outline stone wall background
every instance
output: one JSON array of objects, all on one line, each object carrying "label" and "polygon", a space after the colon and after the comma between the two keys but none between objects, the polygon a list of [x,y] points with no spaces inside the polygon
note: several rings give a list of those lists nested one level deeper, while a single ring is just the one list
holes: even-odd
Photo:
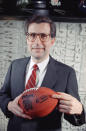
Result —
[{"label": "stone wall background", "polygon": [[[56,42],[53,47],[51,51],[51,55],[56,59],[68,65],[73,67],[75,69],[77,77],[79,89],[79,92],[81,100],[84,105],[84,106],[86,110],[86,24],[84,23],[62,23],[56,22],[57,32],[56,38]],[[10,64],[12,60],[23,57],[29,56],[29,52],[27,50],[27,46],[25,38],[24,27],[24,21],[14,20],[0,20],[0,89],[2,85],[7,71]],[[63,129],[63,131],[67,131],[65,130],[72,131],[86,131],[86,124],[82,125],[84,126],[77,127],[73,126],[66,121],[64,119],[62,123]],[[6,131],[6,130],[8,119],[7,120],[1,111],[0,112],[0,131]]]}]

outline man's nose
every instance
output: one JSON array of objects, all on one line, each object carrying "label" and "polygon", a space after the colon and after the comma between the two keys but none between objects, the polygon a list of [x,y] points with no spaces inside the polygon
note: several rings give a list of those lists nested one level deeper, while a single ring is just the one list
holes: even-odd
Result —
[{"label": "man's nose", "polygon": [[35,41],[38,43],[42,43],[39,35],[37,35]]}]

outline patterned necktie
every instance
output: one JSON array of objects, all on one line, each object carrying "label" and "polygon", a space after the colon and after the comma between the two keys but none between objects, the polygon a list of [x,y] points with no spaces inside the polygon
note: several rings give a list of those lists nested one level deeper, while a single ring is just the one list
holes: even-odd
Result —
[{"label": "patterned necktie", "polygon": [[26,85],[25,90],[32,88],[34,88],[36,85],[36,72],[38,68],[39,67],[35,64],[33,67],[33,70],[31,75]]}]

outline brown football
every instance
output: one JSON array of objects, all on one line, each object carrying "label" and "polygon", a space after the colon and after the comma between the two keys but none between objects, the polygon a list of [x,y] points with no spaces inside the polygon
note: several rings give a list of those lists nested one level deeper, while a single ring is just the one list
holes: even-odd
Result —
[{"label": "brown football", "polygon": [[51,97],[52,95],[58,93],[49,88],[43,87],[41,87],[37,89],[33,88],[35,89],[29,89],[25,91],[24,92],[20,98],[18,102],[20,107],[23,109],[24,113],[32,117],[33,118],[39,117],[43,117],[46,116],[52,112],[58,103],[58,99],[55,99]]}]

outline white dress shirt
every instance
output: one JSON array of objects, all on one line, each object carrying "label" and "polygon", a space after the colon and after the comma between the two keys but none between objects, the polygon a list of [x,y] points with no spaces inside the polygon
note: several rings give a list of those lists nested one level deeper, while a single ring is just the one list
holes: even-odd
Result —
[{"label": "white dress shirt", "polygon": [[[47,70],[47,66],[49,61],[49,57],[43,61],[42,62],[37,64],[38,65],[38,69],[36,73],[36,88],[39,88],[41,85],[44,78],[45,74]],[[31,73],[32,75],[33,65],[36,64],[32,59],[32,56],[27,66],[26,72],[26,76],[25,85],[26,85],[28,80],[29,80]]]}]

